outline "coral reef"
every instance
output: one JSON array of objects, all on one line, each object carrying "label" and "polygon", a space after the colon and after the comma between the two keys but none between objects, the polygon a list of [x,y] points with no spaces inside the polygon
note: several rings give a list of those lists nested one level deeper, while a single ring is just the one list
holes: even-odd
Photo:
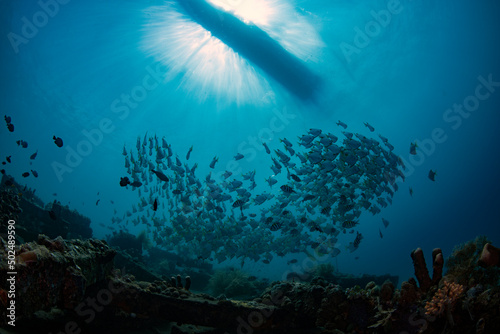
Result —
[{"label": "coral reef", "polygon": [[453,317],[452,316],[452,312],[459,298],[464,292],[464,286],[456,283],[444,281],[444,286],[437,291],[432,298],[432,300],[427,302],[425,306],[425,314],[431,316],[438,316],[442,315],[446,310],[446,314],[450,323],[450,324],[454,325]]},{"label": "coral reef", "polygon": [[449,280],[455,281],[460,284],[470,286],[474,286],[480,283],[484,285],[497,286],[500,284],[500,267],[496,266],[489,266],[483,267],[479,264],[484,263],[485,257],[484,255],[482,263],[481,258],[485,249],[490,250],[494,253],[494,248],[487,246],[491,242],[484,236],[479,236],[475,239],[455,247],[452,253],[446,262],[447,271],[446,275]]},{"label": "coral reef", "polygon": [[403,308],[407,308],[412,305],[413,305],[417,302],[420,297],[420,295],[417,290],[417,285],[414,279],[410,279],[409,281],[404,281],[401,286],[401,288],[399,292],[399,305]]},{"label": "coral reef", "polygon": [[9,220],[17,221],[19,215],[22,211],[20,204],[21,196],[15,192],[14,188],[8,187],[4,187],[4,189],[0,190],[0,231],[2,231],[2,236],[6,238],[7,225]]},{"label": "coral reef", "polygon": [[[245,333],[266,334],[275,333],[300,334],[305,333],[328,334],[359,333],[381,334],[392,333],[426,333],[435,334],[470,333],[483,334],[500,332],[500,286],[485,284],[481,279],[489,276],[478,276],[473,285],[464,284],[451,280],[452,276],[445,276],[439,284],[433,285],[433,279],[427,277],[431,285],[425,293],[413,278],[397,289],[391,280],[379,285],[374,281],[369,281],[362,287],[358,285],[347,289],[319,278],[308,282],[274,282],[259,296],[251,301],[230,300],[191,292],[191,277],[178,275],[149,282],[138,280],[135,276],[112,267],[115,251],[104,242],[93,240],[88,241],[56,239],[40,236],[37,242],[16,247],[16,269],[18,273],[16,301],[20,328],[29,332],[65,332],[64,324],[74,323],[73,332],[118,332],[122,333],[155,331],[160,333],[160,328],[171,333]],[[235,269],[228,269],[214,273],[210,283],[229,295],[233,290],[236,295],[248,289],[256,280]],[[4,284],[7,276],[5,242],[2,238],[0,284]],[[0,302],[4,305],[10,300],[3,285],[0,290]],[[440,262],[437,252],[433,259],[438,268],[434,277],[439,277]],[[466,257],[464,262],[475,268],[478,264]],[[2,313],[2,325],[7,317]],[[474,271],[461,269],[464,274]],[[492,270],[498,267],[490,267],[483,270]]]},{"label": "coral reef", "polygon": [[374,282],[377,284],[381,285],[387,280],[391,281],[394,285],[398,285],[399,277],[397,276],[387,274],[383,275],[371,275],[367,274],[359,275],[346,274],[334,271],[334,267],[330,264],[321,264],[315,267],[314,267],[311,273],[303,273],[291,272],[287,274],[287,281],[298,282],[305,281],[313,283],[323,282],[335,284],[346,288],[350,288],[356,286],[364,286],[370,282]]},{"label": "coral reef", "polygon": [[421,291],[427,292],[431,286],[438,284],[442,277],[442,271],[444,262],[442,252],[440,248],[434,249],[432,253],[433,265],[433,275],[432,280],[429,274],[423,253],[422,248],[416,248],[411,254],[413,262],[415,272]]},{"label": "coral reef", "polygon": [[[16,262],[14,270],[7,265],[6,241],[0,238],[0,278],[3,290],[9,272],[17,272],[16,279],[16,300],[17,320],[31,319],[34,313],[41,310],[47,310],[53,307],[66,308],[74,308],[82,299],[90,285],[102,280],[111,272],[114,253],[103,241],[93,239],[86,241],[77,240],[50,239],[40,234],[38,241],[24,244],[16,247]],[[2,318],[1,322],[5,321],[5,308],[1,310]]]},{"label": "coral reef", "polygon": [[489,243],[487,243],[484,245],[479,261],[478,259],[478,264],[483,267],[487,267],[500,266],[500,248],[495,247]]}]

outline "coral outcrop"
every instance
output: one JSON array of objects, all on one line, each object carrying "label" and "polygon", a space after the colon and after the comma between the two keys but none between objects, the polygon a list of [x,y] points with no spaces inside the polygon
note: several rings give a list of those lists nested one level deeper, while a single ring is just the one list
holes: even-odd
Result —
[{"label": "coral outcrop", "polygon": [[422,248],[416,248],[411,254],[413,261],[414,268],[415,274],[419,283],[420,288],[423,292],[427,292],[431,286],[438,284],[442,277],[442,273],[444,261],[441,249],[439,248],[434,249],[432,253],[433,265],[433,275],[432,280],[429,274],[423,253]]},{"label": "coral outcrop", "polygon": [[478,264],[483,267],[487,267],[500,266],[500,248],[495,247],[489,243],[487,243],[484,245],[479,261],[478,259]]},{"label": "coral outcrop", "polygon": [[444,281],[444,286],[437,291],[432,298],[432,300],[427,302],[425,308],[425,314],[431,316],[440,316],[446,312],[446,314],[451,324],[455,324],[451,315],[454,308],[459,298],[464,292],[464,286],[453,282],[448,282]]},{"label": "coral outcrop", "polygon": [[452,253],[446,262],[446,266],[447,270],[446,275],[449,280],[468,286],[474,286],[480,283],[484,285],[496,286],[500,286],[500,267],[497,262],[499,254],[498,248],[491,246],[491,242],[484,236],[478,236],[473,240],[469,241],[454,248]]}]

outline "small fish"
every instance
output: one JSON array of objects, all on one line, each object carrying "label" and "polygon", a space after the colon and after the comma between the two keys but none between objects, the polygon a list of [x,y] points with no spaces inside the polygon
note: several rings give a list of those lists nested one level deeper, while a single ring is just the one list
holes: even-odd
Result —
[{"label": "small fish", "polygon": [[96,202],[96,205],[97,207],[100,200],[99,198]]},{"label": "small fish", "polygon": [[319,136],[322,132],[322,130],[321,129],[311,128],[308,133],[314,137],[315,137]]},{"label": "small fish", "polygon": [[166,175],[159,171],[155,171],[154,169],[151,169],[151,173],[152,171],[161,181],[168,182],[169,180],[169,179]]},{"label": "small fish", "polygon": [[341,121],[340,120],[335,124],[342,127],[345,129],[347,128],[347,125]]},{"label": "small fish", "polygon": [[357,235],[355,239],[353,244],[355,248],[359,247],[359,245],[361,241],[363,238],[362,234],[358,232],[357,231]]},{"label": "small fish", "polygon": [[287,265],[293,264],[298,262],[298,260],[297,259],[293,259],[288,261],[287,260]]},{"label": "small fish", "polygon": [[331,209],[331,207],[329,206],[327,206],[323,208],[322,207],[321,214],[326,215],[328,215]]},{"label": "small fish", "polygon": [[5,115],[4,117],[7,127],[10,132],[13,132],[14,130],[14,126],[11,122],[11,117]]},{"label": "small fish", "polygon": [[25,172],[21,175],[26,178],[27,177],[31,174],[29,172]]},{"label": "small fish", "polygon": [[288,193],[295,193],[295,192],[290,186],[286,185],[282,185],[280,188],[283,192]]},{"label": "small fish", "polygon": [[240,199],[236,200],[232,205],[232,207],[242,207],[245,203],[246,202]]},{"label": "small fish", "polygon": [[390,223],[389,222],[389,221],[384,218],[382,218],[382,221],[386,229],[388,227]]},{"label": "small fish", "polygon": [[21,147],[26,148],[28,147],[28,143],[26,141],[22,140],[19,140],[15,142],[19,145],[17,146],[23,146]]},{"label": "small fish", "polygon": [[0,172],[1,174],[5,175],[6,172],[5,169],[1,169]]},{"label": "small fish", "polygon": [[373,125],[372,127],[369,123],[365,122],[364,125],[372,132],[374,132],[375,128],[374,130]]},{"label": "small fish", "polygon": [[[128,177],[121,177],[120,180],[120,186],[123,187],[128,186],[126,185],[130,184],[130,181]],[[56,196],[55,192],[54,195],[55,196]]]},{"label": "small fish", "polygon": [[288,146],[285,146],[285,150],[292,156],[295,155],[295,150]]},{"label": "small fish", "polygon": [[156,198],[153,204],[153,211],[157,211],[158,206],[158,202]]},{"label": "small fish", "polygon": [[59,147],[62,147],[63,145],[63,140],[59,137],[53,136],[54,143]]},{"label": "small fish", "polygon": [[38,151],[37,151],[30,156],[30,160],[34,160],[36,158],[37,154]]},{"label": "small fish", "polygon": [[270,261],[266,259],[265,258],[262,262],[265,264],[270,264]]},{"label": "small fish", "polygon": [[428,174],[428,178],[433,181],[435,181],[435,176],[437,173],[436,171],[430,170]]},{"label": "small fish", "polygon": [[38,175],[37,171],[33,170],[31,170],[31,172],[36,179],[38,176]]},{"label": "small fish", "polygon": [[410,153],[411,155],[415,155],[417,154],[416,151],[417,146],[418,148],[416,141],[415,143],[411,143],[410,146]]},{"label": "small fish", "polygon": [[191,146],[187,153],[186,158],[186,160],[189,160],[191,152],[192,152],[193,148],[193,146]]},{"label": "small fish", "polygon": [[285,138],[281,139],[280,138],[280,142],[284,143],[286,147],[292,147],[292,143]]},{"label": "small fish", "polygon": [[11,163],[11,156],[7,156],[6,159],[7,162]]},{"label": "small fish", "polygon": [[271,152],[269,148],[265,142],[262,143],[264,147],[267,154],[271,154]]},{"label": "small fish", "polygon": [[409,191],[411,198],[413,195],[413,191],[412,187],[409,187]]},{"label": "small fish", "polygon": [[234,157],[234,158],[236,161],[240,160],[244,158],[244,155],[240,154],[242,153],[237,153]]},{"label": "small fish", "polygon": [[358,225],[358,222],[349,220],[342,222],[342,227],[345,228],[352,228],[357,225]]},{"label": "small fish", "polygon": [[293,174],[290,175],[293,180],[297,182],[301,182],[301,180],[297,175]]},{"label": "small fish", "polygon": [[380,238],[383,238],[383,235],[379,227],[379,232]]},{"label": "small fish", "polygon": [[277,222],[273,223],[270,227],[271,232],[272,231],[276,231],[280,229],[282,227],[283,223],[279,222]]},{"label": "small fish", "polygon": [[310,231],[313,232],[315,231],[323,233],[323,231],[321,227],[316,224],[313,224],[313,226],[311,226]]},{"label": "small fish", "polygon": [[138,181],[135,181],[129,184],[133,187],[138,187],[142,186],[142,182]]},{"label": "small fish", "polygon": [[216,155],[211,162],[210,164],[210,168],[214,169],[215,165],[218,161],[218,157]]}]

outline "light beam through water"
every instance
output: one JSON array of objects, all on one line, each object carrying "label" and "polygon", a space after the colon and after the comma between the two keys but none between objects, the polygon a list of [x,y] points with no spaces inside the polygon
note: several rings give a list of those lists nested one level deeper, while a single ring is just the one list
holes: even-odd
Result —
[{"label": "light beam through water", "polygon": [[[168,2],[163,6],[149,8],[146,13],[150,19],[144,30],[143,50],[169,68],[168,75],[170,79],[181,76],[179,86],[193,94],[200,102],[211,96],[216,96],[218,101],[227,104],[259,104],[273,102],[274,92],[274,84],[267,78],[272,77],[297,96],[304,98],[311,93],[318,78],[306,66],[306,61],[313,62],[318,51],[323,44],[319,36],[303,15],[298,14],[291,5],[284,1],[261,0],[256,2],[255,9],[266,8],[260,16],[244,10],[249,8],[251,1],[210,1],[215,5],[234,14],[250,24],[247,26],[238,19],[204,1],[196,0],[186,0],[179,2]],[[229,4],[239,2],[238,6],[230,7]]]}]

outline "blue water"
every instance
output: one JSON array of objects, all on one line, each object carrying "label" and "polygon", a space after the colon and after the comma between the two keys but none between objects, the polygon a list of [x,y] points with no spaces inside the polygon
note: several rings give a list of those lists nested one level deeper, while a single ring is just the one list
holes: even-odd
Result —
[{"label": "blue water", "polygon": [[[262,0],[267,16],[257,13],[256,25],[297,59],[319,80],[315,94],[304,98],[278,80],[246,58],[193,22],[177,3],[156,1],[59,1],[0,1],[1,111],[11,117],[16,130],[11,134],[2,124],[0,157],[12,155],[12,164],[2,167],[19,181],[37,189],[37,193],[46,203],[57,199],[91,218],[95,237],[103,238],[110,231],[98,224],[109,225],[115,208],[120,216],[138,200],[137,193],[119,186],[120,177],[126,176],[121,149],[134,149],[137,136],[163,135],[182,159],[191,145],[194,149],[189,162],[200,164],[196,174],[201,180],[210,170],[208,166],[215,154],[220,158],[215,173],[229,168],[238,150],[246,156],[235,167],[244,172],[256,169],[257,191],[270,190],[263,180],[270,175],[271,161],[260,145],[253,149],[251,139],[264,134],[271,147],[280,148],[279,138],[295,139],[314,127],[342,136],[336,120],[346,122],[349,131],[372,136],[383,134],[395,147],[394,152],[407,162],[406,179],[394,196],[392,204],[377,215],[363,212],[358,230],[365,236],[358,250],[352,253],[344,251],[332,262],[342,273],[399,274],[402,281],[413,275],[409,252],[421,246],[429,259],[432,248],[441,247],[445,256],[458,244],[483,234],[500,245],[500,158],[497,147],[500,142],[500,38],[500,4],[495,1],[442,1],[438,3],[411,1],[320,1]],[[245,268],[258,275],[280,280],[291,256],[273,261],[273,266],[248,261]],[[465,117],[446,111],[456,104],[466,104]],[[66,160],[71,149],[85,152],[77,161]],[[409,156],[409,146],[416,140],[419,146],[418,156]],[[37,169],[39,177],[22,178],[22,172]],[[55,135],[64,139],[64,148],[58,148],[51,138]],[[438,170],[435,183],[427,178],[430,169]],[[277,123],[276,114],[285,111],[290,117]],[[15,143],[21,138],[30,145],[24,150]],[[377,129],[371,134],[362,122],[368,122]],[[38,156],[30,167],[29,156],[38,150]],[[90,145],[84,131],[94,135]],[[392,223],[384,229],[381,217]],[[489,79],[494,86],[483,87]],[[275,126],[270,138],[267,129]],[[135,234],[142,228],[130,229]],[[57,171],[57,166],[69,168]]]}]

